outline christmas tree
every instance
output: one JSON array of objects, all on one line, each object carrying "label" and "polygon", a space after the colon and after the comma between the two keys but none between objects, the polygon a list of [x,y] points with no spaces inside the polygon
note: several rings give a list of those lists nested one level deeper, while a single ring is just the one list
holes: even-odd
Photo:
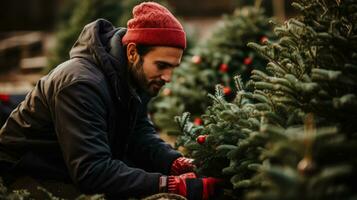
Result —
[{"label": "christmas tree", "polygon": [[267,140],[265,136],[259,134],[260,124],[264,119],[261,112],[268,112],[270,107],[262,103],[258,103],[254,104],[255,99],[264,99],[264,95],[259,93],[246,92],[243,88],[243,84],[240,77],[235,77],[236,83],[237,95],[233,102],[229,102],[225,99],[223,87],[218,84],[215,95],[209,95],[213,101],[213,105],[208,107],[204,115],[202,115],[203,125],[198,126],[189,121],[189,114],[185,113],[182,117],[176,118],[183,133],[178,139],[176,145],[184,147],[184,152],[186,156],[194,158],[197,166],[197,173],[202,175],[218,177],[232,183],[227,185],[225,193],[224,199],[232,199],[241,198],[243,190],[256,186],[250,180],[256,173],[255,169],[261,165],[259,157]]},{"label": "christmas tree", "polygon": [[269,23],[269,19],[263,14],[263,10],[257,7],[246,7],[241,9],[237,9],[232,15],[225,16],[220,25],[218,25],[212,35],[209,39],[192,50],[189,55],[185,56],[181,65],[175,72],[171,82],[152,103],[150,108],[154,122],[162,131],[171,134],[179,134],[179,129],[174,121],[174,117],[180,115],[185,111],[189,111],[195,118],[195,124],[200,125],[203,121],[199,117],[211,102],[207,98],[207,93],[213,92],[216,84],[222,84],[224,88],[225,97],[229,99],[233,98],[235,93],[234,88],[234,82],[231,77],[236,74],[241,74],[243,81],[248,80],[251,74],[252,69],[257,66],[264,67],[266,61],[251,49],[245,45],[249,42],[264,42],[273,36]]},{"label": "christmas tree", "polygon": [[242,198],[251,199],[354,199],[357,195],[355,189],[357,160],[354,155],[357,149],[356,123],[357,119],[357,29],[355,25],[357,20],[357,1],[340,1],[298,0],[292,5],[301,11],[301,17],[289,20],[274,30],[279,39],[275,42],[268,41],[263,45],[252,43],[248,45],[268,60],[267,73],[253,69],[251,79],[244,88],[240,78],[235,78],[238,92],[233,102],[226,101],[223,97],[223,88],[217,87],[216,96],[211,96],[214,102],[202,117],[204,125],[198,126],[190,123],[188,113],[177,119],[184,134],[179,139],[177,144],[185,147],[186,154],[196,159],[199,174],[222,177],[232,185],[226,185],[225,198],[236,199]]},{"label": "christmas tree", "polygon": [[[283,77],[294,83],[293,90],[295,98],[288,99],[294,107],[304,114],[304,124],[284,127],[266,126],[266,130],[275,129],[275,134],[279,136],[269,144],[269,150],[262,154],[263,165],[260,174],[255,177],[256,181],[264,180],[261,187],[257,190],[251,192],[247,195],[248,199],[352,199],[357,197],[355,189],[357,175],[356,171],[357,163],[354,154],[357,150],[357,111],[357,76],[356,72],[357,66],[357,1],[311,1],[299,0],[292,5],[301,11],[302,17],[297,20],[291,20],[276,31],[282,39],[288,36],[294,43],[289,45],[289,49],[295,50],[294,58],[302,57],[301,63],[298,59],[292,64],[297,74],[293,74],[291,70]],[[267,51],[258,48],[261,53],[267,55]],[[283,59],[275,59],[279,64]]]}]

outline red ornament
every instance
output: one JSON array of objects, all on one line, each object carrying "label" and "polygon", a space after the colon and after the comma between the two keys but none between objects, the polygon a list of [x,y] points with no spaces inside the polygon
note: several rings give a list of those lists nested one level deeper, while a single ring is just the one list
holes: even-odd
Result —
[{"label": "red ornament", "polygon": [[245,65],[249,65],[252,64],[253,60],[251,57],[246,57],[243,62]]},{"label": "red ornament", "polygon": [[194,55],[191,59],[191,61],[195,64],[200,64],[202,61],[201,57],[198,55]]},{"label": "red ornament", "polygon": [[171,91],[169,88],[164,88],[163,93],[163,95],[167,96],[171,95],[172,92]]},{"label": "red ornament", "polygon": [[224,87],[223,90],[224,94],[227,95],[231,94],[232,91],[230,87]]},{"label": "red ornament", "polygon": [[223,72],[224,73],[228,72],[229,68],[228,64],[222,63],[220,66],[219,71]]},{"label": "red ornament", "polygon": [[206,140],[207,136],[208,135],[202,135],[198,136],[196,140],[198,142],[196,143],[203,144],[204,144]]},{"label": "red ornament", "polygon": [[8,103],[10,100],[10,96],[5,94],[0,94],[0,101],[4,103]]},{"label": "red ornament", "polygon": [[202,119],[198,117],[197,116],[194,120],[194,124],[198,126],[202,125],[203,123]]},{"label": "red ornament", "polygon": [[268,41],[268,37],[264,36],[263,35],[260,39],[260,43],[263,44],[267,43]]}]

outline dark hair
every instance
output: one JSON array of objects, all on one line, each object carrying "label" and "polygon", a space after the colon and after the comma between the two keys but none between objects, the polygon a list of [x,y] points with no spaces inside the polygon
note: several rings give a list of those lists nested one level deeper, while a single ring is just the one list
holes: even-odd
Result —
[{"label": "dark hair", "polygon": [[138,53],[141,57],[145,56],[145,55],[155,48],[155,46],[144,45],[140,44],[136,44],[136,46]]}]

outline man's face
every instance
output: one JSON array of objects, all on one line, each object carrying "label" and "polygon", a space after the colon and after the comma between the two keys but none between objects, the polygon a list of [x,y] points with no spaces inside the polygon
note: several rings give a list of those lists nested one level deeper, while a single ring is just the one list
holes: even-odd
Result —
[{"label": "man's face", "polygon": [[178,48],[170,47],[156,47],[150,51],[142,57],[138,56],[138,59],[130,66],[130,70],[133,78],[139,86],[152,96],[156,96],[161,88],[167,83],[171,81],[173,70],[178,67],[181,61],[183,50]]}]

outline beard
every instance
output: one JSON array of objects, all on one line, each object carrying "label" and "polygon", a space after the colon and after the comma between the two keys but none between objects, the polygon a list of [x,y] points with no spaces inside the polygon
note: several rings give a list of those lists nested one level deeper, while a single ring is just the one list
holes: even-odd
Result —
[{"label": "beard", "polygon": [[143,90],[151,96],[157,96],[157,95],[162,87],[165,83],[165,81],[161,80],[161,79],[149,81],[145,75],[143,68],[143,64],[144,62],[142,58],[140,58],[138,63],[130,65],[129,67],[129,71],[131,76],[132,83],[138,88]]}]

